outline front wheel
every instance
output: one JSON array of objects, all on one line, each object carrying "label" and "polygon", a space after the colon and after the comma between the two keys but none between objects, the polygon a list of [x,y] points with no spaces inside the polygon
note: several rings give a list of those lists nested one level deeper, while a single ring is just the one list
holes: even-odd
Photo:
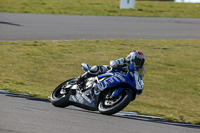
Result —
[{"label": "front wheel", "polygon": [[113,99],[107,100],[109,99],[104,99],[101,101],[100,102],[98,106],[98,109],[101,114],[110,115],[114,114],[120,111],[126,107],[130,102],[132,99],[132,93],[128,90],[124,90],[117,98],[112,100]]},{"label": "front wheel", "polygon": [[62,95],[62,90],[63,86],[64,86],[68,83],[72,81],[73,81],[73,79],[69,79],[71,80],[68,80],[62,83],[57,87],[55,89],[52,93],[51,96],[51,102],[55,107],[59,107],[63,108],[68,106],[69,104],[69,95],[70,97],[69,91],[71,90],[64,90],[67,91],[63,94]]}]

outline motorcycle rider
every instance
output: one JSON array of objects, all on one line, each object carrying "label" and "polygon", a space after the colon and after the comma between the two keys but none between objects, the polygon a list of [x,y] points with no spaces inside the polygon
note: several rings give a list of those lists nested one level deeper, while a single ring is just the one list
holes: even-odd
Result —
[{"label": "motorcycle rider", "polygon": [[137,72],[139,78],[136,80],[140,82],[139,88],[142,89],[143,89],[143,83],[142,79],[144,75],[144,72],[145,70],[143,66],[145,61],[145,56],[141,51],[137,50],[133,50],[126,58],[122,58],[117,60],[111,60],[110,62],[110,66],[107,65],[99,66],[96,65],[92,67],[86,72],[82,75],[77,78],[77,84],[81,84],[85,79],[102,74],[106,73],[107,71],[111,69],[111,68],[115,70],[116,69],[121,71],[121,73],[126,74],[130,68],[130,64],[133,65]]}]

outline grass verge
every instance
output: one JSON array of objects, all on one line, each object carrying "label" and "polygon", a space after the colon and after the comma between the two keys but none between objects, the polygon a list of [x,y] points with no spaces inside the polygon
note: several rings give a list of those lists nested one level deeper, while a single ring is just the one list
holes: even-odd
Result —
[{"label": "grass verge", "polygon": [[177,121],[191,122],[195,124],[199,124],[200,108],[200,75],[199,77],[200,69],[200,40],[77,40],[75,41],[10,41],[0,42],[0,89],[2,89],[29,94],[37,97],[48,98],[56,86],[67,79],[77,77],[83,73],[80,66],[81,62],[86,62],[90,65],[94,65],[109,64],[109,60],[124,57],[133,49],[138,49],[144,52],[146,56],[146,61],[145,65],[146,71],[144,79],[145,87],[143,94],[137,97],[124,111],[135,111],[140,113],[138,114],[147,114],[164,117],[170,120]]},{"label": "grass verge", "polygon": [[24,13],[31,13],[58,14],[81,15],[94,15],[117,16],[128,16],[151,17],[167,17],[196,18],[200,18],[200,3],[179,3],[167,1],[136,1],[136,8],[134,9],[119,9],[120,1],[121,0],[111,0],[107,1],[97,0],[46,0],[17,0],[19,1],[13,0],[1,0],[0,3],[0,12]]}]

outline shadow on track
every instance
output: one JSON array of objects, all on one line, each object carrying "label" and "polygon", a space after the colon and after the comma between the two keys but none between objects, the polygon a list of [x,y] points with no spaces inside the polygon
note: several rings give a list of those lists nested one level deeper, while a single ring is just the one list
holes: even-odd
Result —
[{"label": "shadow on track", "polygon": [[0,21],[0,24],[10,25],[15,26],[21,26],[23,25],[13,23]]}]

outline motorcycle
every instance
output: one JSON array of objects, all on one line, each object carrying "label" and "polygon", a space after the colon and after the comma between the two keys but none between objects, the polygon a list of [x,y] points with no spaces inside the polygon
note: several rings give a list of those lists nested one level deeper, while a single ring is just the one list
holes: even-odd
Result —
[{"label": "motorcycle", "polygon": [[[80,85],[76,83],[76,78],[70,79],[62,83],[57,87],[55,89],[52,93],[51,96],[51,103],[56,107],[61,107],[63,108],[68,106],[71,105],[85,109],[93,111],[99,111],[101,114],[110,115],[114,114],[124,109],[131,101],[135,100],[136,95],[140,95],[142,93],[143,87],[136,87],[139,86],[143,86],[143,84],[142,80],[139,80],[140,77],[135,69],[131,64],[130,68],[126,74],[124,74],[118,70],[115,70],[111,68],[107,73],[93,77],[89,78]],[[84,63],[82,63],[82,67],[85,72],[89,70],[91,68],[88,64]]]}]

